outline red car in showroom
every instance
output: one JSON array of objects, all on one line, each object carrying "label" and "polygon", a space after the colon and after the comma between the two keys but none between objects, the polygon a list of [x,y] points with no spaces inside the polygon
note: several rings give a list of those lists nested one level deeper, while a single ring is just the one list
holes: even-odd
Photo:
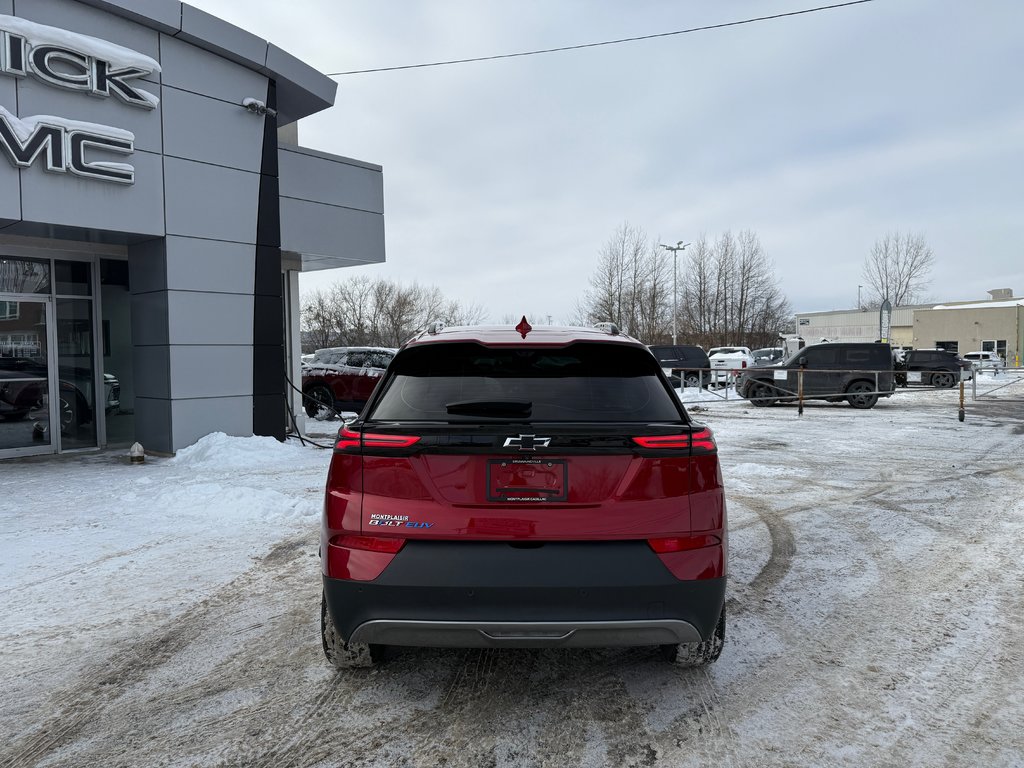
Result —
[{"label": "red car in showroom", "polygon": [[667,659],[682,666],[704,665],[717,659],[724,643],[727,535],[725,498],[716,445],[710,430],[690,419],[648,348],[611,327],[602,329],[530,327],[525,318],[516,328],[464,327],[424,332],[401,347],[360,418],[340,429],[328,475],[321,541],[323,584],[321,623],[324,653],[337,667],[369,666],[381,660],[388,646],[506,647],[659,646]]}]

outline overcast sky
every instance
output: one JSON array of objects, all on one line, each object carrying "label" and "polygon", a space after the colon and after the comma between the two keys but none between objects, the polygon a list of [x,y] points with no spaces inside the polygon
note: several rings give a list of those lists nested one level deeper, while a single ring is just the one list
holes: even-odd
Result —
[{"label": "overcast sky", "polygon": [[[937,257],[929,294],[936,300],[984,299],[988,289],[1007,287],[1024,296],[1024,97],[1024,3],[1020,0],[876,0],[862,5],[744,26],[586,50],[480,63],[341,77],[336,106],[300,123],[300,144],[384,166],[387,264],[303,275],[304,291],[359,273],[438,285],[448,296],[484,306],[494,322],[509,314],[565,321],[587,286],[599,249],[624,221],[667,243],[751,228],[774,261],[781,287],[797,312],[855,307],[864,258],[878,236],[895,229],[923,234]],[[190,0],[193,4],[273,42],[325,73],[522,51],[658,33],[824,5],[811,0],[231,0]]]}]

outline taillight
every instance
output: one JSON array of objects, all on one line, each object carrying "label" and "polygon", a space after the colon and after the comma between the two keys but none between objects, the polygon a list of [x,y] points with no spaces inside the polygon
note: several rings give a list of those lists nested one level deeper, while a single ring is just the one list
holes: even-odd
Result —
[{"label": "taillight", "polygon": [[393,554],[399,552],[404,545],[405,539],[398,538],[366,536],[346,534],[332,538],[331,543],[337,546],[350,549]]},{"label": "taillight", "polygon": [[698,549],[721,544],[721,539],[718,535],[706,534],[686,536],[666,537],[648,539],[648,544],[655,553],[662,554]]},{"label": "taillight", "polygon": [[689,448],[691,443],[691,438],[690,434],[682,434],[678,435],[655,436],[641,437],[632,437],[633,441],[642,448],[655,449],[670,449]]},{"label": "taillight", "polygon": [[747,362],[748,361],[744,360],[742,361],[741,362],[741,367],[745,369],[747,366]]},{"label": "taillight", "polygon": [[420,440],[420,436],[392,435],[388,434],[362,433],[344,426],[339,432],[335,446],[335,450],[352,450],[360,447],[376,449],[385,448],[399,449],[411,447]]},{"label": "taillight", "polygon": [[713,453],[717,451],[717,446],[711,430],[707,428],[704,428],[691,434],[691,448],[694,453]]},{"label": "taillight", "polygon": [[717,447],[710,429],[703,428],[695,432],[672,435],[633,437],[632,439],[638,446],[648,449],[684,449],[689,448],[695,453],[712,453],[716,451]]},{"label": "taillight", "polygon": [[339,432],[335,447],[336,450],[348,450],[359,447],[360,443],[360,433],[350,430],[347,426],[343,426]]}]

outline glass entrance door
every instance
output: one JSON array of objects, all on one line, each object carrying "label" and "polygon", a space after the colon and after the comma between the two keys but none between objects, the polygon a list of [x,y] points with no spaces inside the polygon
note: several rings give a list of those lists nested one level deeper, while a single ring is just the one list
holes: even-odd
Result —
[{"label": "glass entrance door", "polygon": [[52,305],[49,301],[26,300],[0,295],[0,457],[56,451],[54,431],[50,426],[56,422],[52,409],[55,401],[52,395],[54,380],[51,365],[49,333],[53,326]]}]

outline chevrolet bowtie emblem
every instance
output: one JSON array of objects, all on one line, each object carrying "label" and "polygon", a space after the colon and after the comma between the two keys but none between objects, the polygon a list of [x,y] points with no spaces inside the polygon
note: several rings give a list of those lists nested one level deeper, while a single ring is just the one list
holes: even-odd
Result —
[{"label": "chevrolet bowtie emblem", "polygon": [[517,437],[507,437],[504,443],[504,448],[515,447],[522,451],[535,451],[537,447],[548,447],[551,441],[551,437],[538,437],[534,435],[520,435]]}]

